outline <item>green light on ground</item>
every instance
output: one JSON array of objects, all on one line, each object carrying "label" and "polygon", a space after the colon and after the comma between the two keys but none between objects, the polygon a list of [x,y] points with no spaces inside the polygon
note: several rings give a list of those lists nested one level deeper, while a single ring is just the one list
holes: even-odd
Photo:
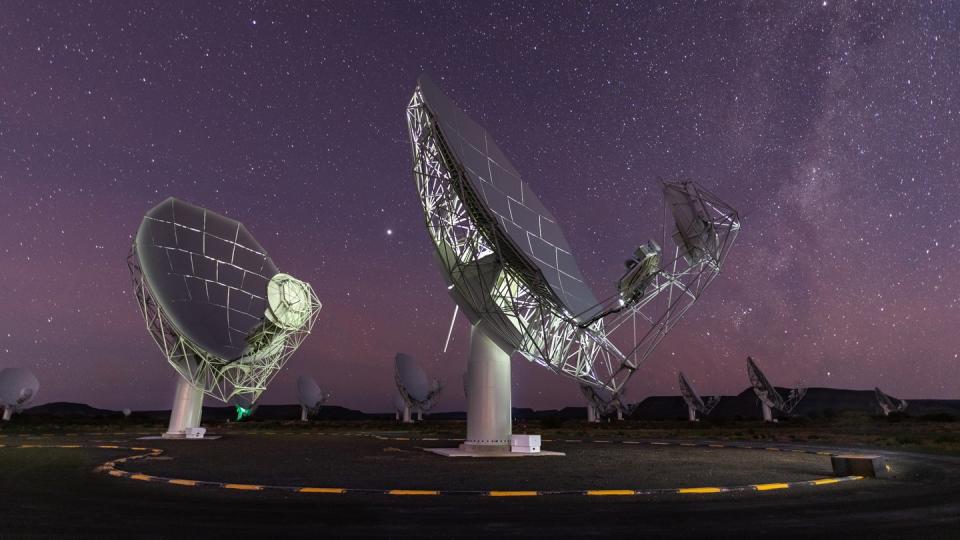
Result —
[{"label": "green light on ground", "polygon": [[237,415],[236,420],[239,421],[244,418],[249,417],[252,413],[252,409],[245,408],[238,405],[234,407],[236,407],[236,413]]}]

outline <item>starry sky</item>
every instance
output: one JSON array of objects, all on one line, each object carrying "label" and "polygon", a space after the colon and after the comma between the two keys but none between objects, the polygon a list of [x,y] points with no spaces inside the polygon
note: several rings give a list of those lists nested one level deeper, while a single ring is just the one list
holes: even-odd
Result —
[{"label": "starry sky", "polygon": [[[176,377],[145,330],[133,298],[125,257],[144,212],[171,195],[242,220],[283,270],[312,283],[324,306],[314,332],[263,396],[263,403],[292,403],[298,374],[311,374],[334,395],[329,402],[373,412],[393,404],[393,355],[407,351],[448,386],[437,410],[463,409],[461,379],[469,343],[469,323],[459,318],[447,353],[442,351],[453,309],[431,251],[413,181],[404,112],[419,73],[428,73],[465,111],[486,127],[562,225],[585,276],[600,298],[613,291],[626,255],[648,238],[661,236],[660,178],[692,178],[741,211],[744,228],[724,273],[630,381],[628,399],[676,393],[676,372],[682,369],[702,394],[739,392],[746,387],[745,358],[752,354],[776,384],[882,389],[898,397],[960,398],[960,4],[948,2],[828,2],[462,2],[202,3],[186,2],[2,2],[0,13],[0,367],[29,366],[42,382],[37,402],[74,401],[110,408],[167,408]],[[576,384],[516,357],[514,361],[514,405],[540,408],[583,404]]]}]

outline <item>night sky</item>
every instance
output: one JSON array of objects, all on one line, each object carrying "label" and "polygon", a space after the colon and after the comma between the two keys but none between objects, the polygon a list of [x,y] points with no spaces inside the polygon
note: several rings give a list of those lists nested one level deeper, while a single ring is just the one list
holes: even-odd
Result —
[{"label": "night sky", "polygon": [[[414,184],[404,113],[419,74],[426,73],[493,136],[562,225],[583,272],[600,298],[612,293],[626,255],[650,237],[659,238],[663,204],[656,178],[692,178],[741,211],[744,228],[723,275],[630,381],[628,399],[676,393],[676,371],[682,369],[702,394],[739,392],[746,387],[745,358],[752,354],[775,384],[883,389],[896,397],[960,398],[960,3],[850,2],[663,3],[529,3],[435,2],[251,3],[205,6],[192,2],[3,2],[0,15],[0,367],[29,366],[42,382],[36,403],[73,400],[103,407],[159,408],[170,406],[175,375],[145,330],[133,298],[125,257],[144,212],[171,195],[242,220],[284,271],[312,283],[324,306],[314,332],[264,395],[264,403],[293,403],[297,375],[311,373],[339,405],[373,411],[393,407],[393,355],[407,351],[448,386],[438,410],[460,409],[469,327],[460,317],[448,353],[441,353],[453,308],[432,254]],[[583,404],[575,383],[515,357],[514,405],[540,408]]]}]

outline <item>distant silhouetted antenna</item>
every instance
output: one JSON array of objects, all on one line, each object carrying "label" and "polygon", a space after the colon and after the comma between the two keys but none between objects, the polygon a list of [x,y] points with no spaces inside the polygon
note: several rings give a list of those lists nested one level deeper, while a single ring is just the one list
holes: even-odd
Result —
[{"label": "distant silhouetted antenna", "polygon": [[34,398],[39,390],[39,382],[35,376],[30,370],[25,368],[14,367],[0,370],[0,406],[3,410],[2,417],[4,421],[9,421],[14,413],[20,413],[24,406]]},{"label": "distant silhouetted antenna", "polygon": [[761,402],[764,421],[776,421],[773,415],[774,410],[780,411],[785,414],[790,414],[806,394],[807,388],[800,386],[792,388],[785,399],[768,380],[751,357],[747,358],[747,371],[751,384],[756,395]]},{"label": "distant silhouetted antenna", "polygon": [[413,423],[412,413],[417,413],[417,420],[422,420],[423,413],[429,411],[436,403],[442,393],[442,386],[438,379],[429,380],[425,373],[411,356],[399,352],[395,358],[395,380],[399,394],[404,402],[403,423]]},{"label": "distant silhouetted antenna", "polygon": [[894,412],[902,412],[906,410],[908,405],[907,401],[891,397],[883,392],[877,387],[875,387],[875,397],[880,408],[881,412],[884,416],[888,416]]},{"label": "distant silhouetted antenna", "polygon": [[706,400],[702,399],[693,387],[688,381],[681,371],[679,374],[679,387],[684,400],[688,408],[688,417],[690,421],[698,421],[700,417],[708,416],[720,401],[720,396],[710,396]]},{"label": "distant silhouetted antenna", "polygon": [[325,393],[318,385],[313,377],[303,375],[297,378],[298,399],[301,406],[301,421],[307,422],[309,415],[316,415],[320,409],[329,398],[329,394]]}]

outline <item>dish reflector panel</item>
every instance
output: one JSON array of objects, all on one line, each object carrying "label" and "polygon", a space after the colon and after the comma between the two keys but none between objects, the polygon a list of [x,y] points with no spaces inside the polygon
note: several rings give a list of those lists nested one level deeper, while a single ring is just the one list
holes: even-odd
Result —
[{"label": "dish reflector panel", "polygon": [[420,77],[419,84],[424,100],[439,125],[442,135],[466,177],[475,198],[484,204],[481,212],[487,214],[487,225],[494,228],[501,244],[508,244],[515,253],[502,253],[503,258],[519,257],[534,281],[545,281],[557,302],[581,320],[587,320],[596,310],[597,300],[582,276],[556,218],[542,204],[487,132],[464,113],[427,77]]},{"label": "dish reflector panel", "polygon": [[35,396],[39,389],[39,382],[32,372],[25,368],[14,367],[16,368],[6,368],[0,371],[0,406],[5,407],[13,407],[18,408],[23,406]]},{"label": "dish reflector panel", "polygon": [[[237,359],[247,348],[247,338],[262,321],[267,307],[267,285],[279,271],[263,248],[239,222],[203,208],[170,197],[146,213],[137,234],[135,244],[141,271],[154,296],[178,333],[209,352],[227,360]],[[284,317],[296,317],[284,311]]]},{"label": "dish reflector panel", "polygon": [[427,376],[412,357],[403,353],[398,353],[395,359],[395,367],[397,375],[404,389],[410,398],[414,401],[423,401],[427,399],[431,392],[431,386]]},{"label": "dish reflector panel", "polygon": [[313,377],[305,376],[300,376],[297,380],[298,395],[300,404],[308,409],[314,409],[323,404],[326,398],[322,390],[315,381]]}]

